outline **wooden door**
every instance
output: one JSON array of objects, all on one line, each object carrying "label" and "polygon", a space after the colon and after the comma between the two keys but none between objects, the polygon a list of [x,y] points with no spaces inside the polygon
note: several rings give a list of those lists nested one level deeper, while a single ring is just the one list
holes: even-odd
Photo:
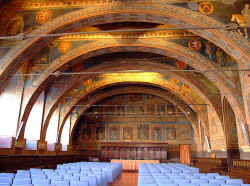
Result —
[{"label": "wooden door", "polygon": [[180,144],[180,162],[184,164],[190,164],[190,145],[186,144],[182,144],[181,146]]}]

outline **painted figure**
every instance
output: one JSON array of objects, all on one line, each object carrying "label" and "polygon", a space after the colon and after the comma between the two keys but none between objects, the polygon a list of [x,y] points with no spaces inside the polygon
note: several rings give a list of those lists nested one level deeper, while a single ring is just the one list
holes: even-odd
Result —
[{"label": "painted figure", "polygon": [[162,138],[162,129],[159,127],[154,127],[152,131],[152,140],[156,141],[160,141]]},{"label": "painted figure", "polygon": [[176,138],[176,129],[174,128],[166,128],[166,139],[169,140],[175,140]]},{"label": "painted figure", "polygon": [[216,53],[216,60],[219,65],[224,66],[225,55],[223,51],[219,48],[217,48]]},{"label": "painted figure", "polygon": [[179,139],[183,139],[187,140],[191,139],[191,135],[190,126],[188,125],[181,125],[177,127],[177,135],[178,133],[177,138]]},{"label": "painted figure", "polygon": [[243,32],[242,34],[241,29],[239,29],[237,30],[239,34],[243,35],[246,38],[248,38],[248,32],[247,27],[249,27],[250,25],[250,6],[249,4],[245,4],[244,8],[242,9],[241,14],[232,14],[232,16],[231,21],[234,22],[238,23],[239,26],[243,28]]},{"label": "painted figure", "polygon": [[189,48],[197,51],[201,49],[202,45],[201,41],[200,40],[195,38],[196,39],[192,39],[188,41],[188,46]]},{"label": "painted figure", "polygon": [[16,35],[20,33],[23,33],[24,29],[24,21],[22,16],[18,15],[14,16],[16,17],[11,18],[11,19],[8,24],[7,27],[7,31],[9,35]]},{"label": "painted figure", "polygon": [[149,138],[149,125],[145,124],[142,124],[138,126],[138,139],[143,140],[148,140]]},{"label": "painted figure", "polygon": [[211,2],[207,1],[206,1],[199,3],[199,4],[198,8],[201,13],[207,15],[209,15],[213,13],[214,11],[214,6]]},{"label": "painted figure", "polygon": [[110,139],[113,140],[120,140],[120,129],[117,127],[111,127],[110,130]]},{"label": "painted figure", "polygon": [[248,32],[246,27],[249,27],[250,25],[250,5],[249,4],[245,4],[244,8],[241,12],[241,13],[243,16],[245,20],[246,24],[244,29],[245,37],[248,38]]},{"label": "painted figure", "polygon": [[132,140],[133,138],[133,129],[130,127],[124,127],[123,130],[123,140]]},{"label": "painted figure", "polygon": [[213,51],[212,44],[208,41],[206,41],[205,44],[205,55],[209,58],[207,59],[213,60]]},{"label": "painted figure", "polygon": [[103,127],[97,127],[96,130],[96,139],[99,140],[104,140],[105,138],[105,128]]},{"label": "painted figure", "polygon": [[40,24],[43,24],[47,22],[51,19],[52,15],[52,12],[49,10],[41,10],[37,13],[36,17],[36,21]]}]

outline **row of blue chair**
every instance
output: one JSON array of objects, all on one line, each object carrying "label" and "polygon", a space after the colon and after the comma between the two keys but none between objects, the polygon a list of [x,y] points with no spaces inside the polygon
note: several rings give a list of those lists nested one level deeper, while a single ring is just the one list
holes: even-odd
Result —
[{"label": "row of blue chair", "polygon": [[138,186],[246,186],[250,184],[243,184],[243,181],[240,179],[232,179],[228,176],[223,176],[216,173],[199,173],[199,169],[182,164],[169,163],[169,164],[139,164]]},{"label": "row of blue chair", "polygon": [[42,169],[32,168],[29,170],[18,170],[16,174],[12,173],[0,173],[0,186],[107,186],[108,183],[114,182],[117,177],[121,174],[122,170],[122,165],[119,163],[110,163],[88,162],[78,162],[76,163],[71,163],[58,165],[55,170],[51,169]]}]

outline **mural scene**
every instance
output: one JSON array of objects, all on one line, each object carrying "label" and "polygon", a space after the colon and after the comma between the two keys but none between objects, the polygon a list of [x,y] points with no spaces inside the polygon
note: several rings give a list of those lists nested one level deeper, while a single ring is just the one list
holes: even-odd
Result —
[{"label": "mural scene", "polygon": [[[17,35],[21,33],[29,34],[36,29],[50,21],[60,16],[78,9],[84,4],[86,6],[84,1],[82,2],[76,1],[73,6],[60,2],[46,1],[39,3],[23,3],[17,0],[10,3],[11,6],[7,6],[0,11],[0,24],[4,28],[0,28],[0,36],[11,35]],[[250,2],[249,0],[239,0],[241,1],[231,0],[226,1],[218,0],[211,0],[202,2],[192,1],[188,1],[185,3],[176,1],[176,5],[193,10],[212,17],[228,24],[233,23],[237,24],[243,28],[237,29],[237,32],[248,38],[249,29],[245,27],[249,26],[250,12],[249,6]],[[68,36],[59,38],[50,43],[39,51],[36,51],[37,54],[32,57],[29,62],[31,66],[37,66],[28,69],[30,73],[41,73],[47,68],[49,64],[59,57],[78,47],[91,42],[97,41],[98,34],[87,35]],[[159,33],[165,38],[189,48],[195,50],[217,64],[223,66],[235,66],[236,64],[234,60],[222,50],[210,42],[204,39],[191,34],[187,34],[187,37],[180,37],[178,33],[180,31],[172,31],[171,38],[167,36],[169,31],[164,31]],[[0,40],[2,46],[6,46],[6,48],[0,50],[0,56],[5,54],[8,49],[13,47],[18,44],[19,41]],[[79,31],[99,31],[107,29],[112,29],[112,26],[107,28],[100,25],[80,28]],[[177,60],[172,60],[171,64],[181,69],[190,69],[190,67],[181,61]],[[221,8],[229,10],[226,12],[221,13]],[[147,32],[148,36],[156,34],[152,32]],[[116,34],[115,37],[123,37],[122,35]],[[123,25],[120,29],[124,29],[127,25]],[[69,69],[69,71],[74,71],[77,69]],[[153,27],[157,27],[158,25],[152,25]],[[105,36],[99,34],[101,38]],[[105,3],[105,1],[101,2],[100,3]],[[2,15],[8,15],[6,16],[1,16]]]},{"label": "mural scene", "polygon": [[[102,142],[127,142],[131,141],[136,142],[154,142],[183,143],[183,139],[187,143],[192,143],[193,139],[193,129],[191,123],[186,118],[183,112],[182,112],[174,105],[156,96],[144,94],[126,94],[124,95],[118,95],[104,100],[87,110],[77,124],[73,138],[73,143],[81,145],[82,144],[88,144],[88,146]],[[98,115],[94,114],[98,111]]]}]

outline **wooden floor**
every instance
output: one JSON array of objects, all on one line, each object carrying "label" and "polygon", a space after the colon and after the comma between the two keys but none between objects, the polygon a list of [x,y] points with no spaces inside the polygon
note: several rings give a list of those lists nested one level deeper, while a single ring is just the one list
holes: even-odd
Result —
[{"label": "wooden floor", "polygon": [[137,186],[138,173],[134,172],[123,172],[119,178],[111,185],[113,186]]}]

